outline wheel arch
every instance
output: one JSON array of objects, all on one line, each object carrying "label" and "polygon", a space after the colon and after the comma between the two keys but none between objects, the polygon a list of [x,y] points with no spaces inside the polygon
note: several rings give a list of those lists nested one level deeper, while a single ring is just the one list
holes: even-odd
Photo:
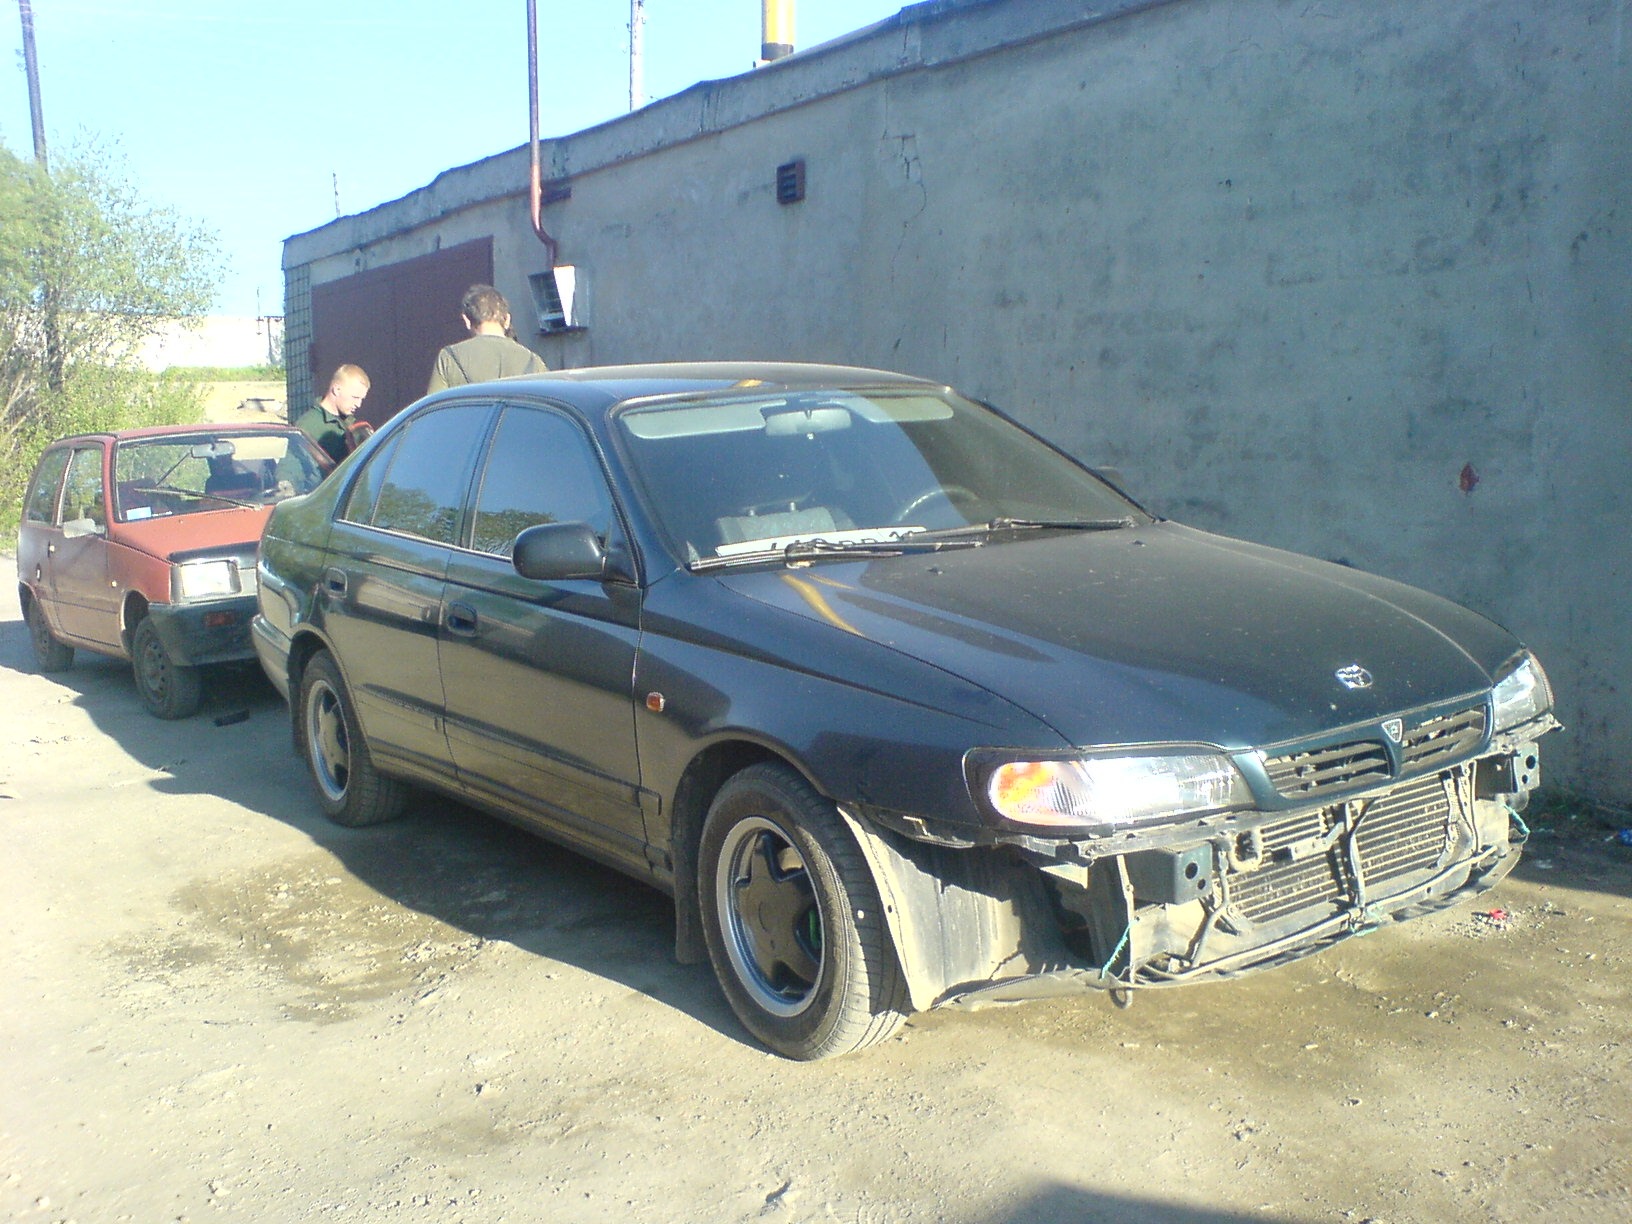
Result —
[{"label": "wheel arch", "polygon": [[[290,717],[290,732],[297,754],[301,753],[302,714],[300,695],[305,669],[315,655],[323,651],[329,651],[329,645],[321,635],[309,628],[297,632],[292,639],[286,662]],[[337,656],[330,652],[344,679],[344,670]]]},{"label": "wheel arch", "polygon": [[697,883],[697,857],[704,821],[718,791],[732,776],[753,765],[763,763],[780,764],[801,775],[819,794],[825,791],[794,758],[759,742],[743,739],[729,739],[710,744],[695,755],[685,769],[675,789],[670,812],[669,837],[676,919],[676,957],[682,964],[704,963],[708,958],[702,930]]},{"label": "wheel arch", "polygon": [[134,657],[134,634],[139,623],[148,615],[151,605],[145,595],[135,589],[127,592],[121,604],[120,613],[120,639],[127,656]]}]

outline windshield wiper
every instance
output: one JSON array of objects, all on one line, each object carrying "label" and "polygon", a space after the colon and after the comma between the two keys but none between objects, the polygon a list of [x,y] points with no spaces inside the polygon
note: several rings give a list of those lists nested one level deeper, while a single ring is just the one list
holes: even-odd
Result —
[{"label": "windshield wiper", "polygon": [[786,545],[699,559],[690,563],[689,568],[694,572],[740,565],[750,565],[778,561],[788,564],[808,563],[813,560],[843,556],[873,559],[895,557],[910,553],[934,552],[951,549],[980,547],[985,541],[977,538],[927,538],[927,533],[917,533],[894,540],[838,540],[818,539],[795,541]]},{"label": "windshield wiper", "polygon": [[1095,531],[1120,529],[1135,526],[1135,520],[1128,516],[1104,519],[1073,520],[1069,519],[1035,519],[1001,516],[990,520],[983,528],[990,531],[1018,529],[1046,529]]},{"label": "windshield wiper", "polygon": [[924,532],[891,540],[839,540],[815,539],[791,543],[781,550],[785,559],[791,562],[820,556],[844,554],[871,557],[885,557],[901,555],[910,552],[932,552],[955,548],[979,547],[984,542],[978,539],[941,539],[923,538]]}]

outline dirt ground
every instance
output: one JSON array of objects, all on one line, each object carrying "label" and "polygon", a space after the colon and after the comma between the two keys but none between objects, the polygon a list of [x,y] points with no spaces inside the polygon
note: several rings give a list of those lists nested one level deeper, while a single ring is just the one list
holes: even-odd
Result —
[{"label": "dirt ground", "polygon": [[9,595],[0,616],[0,697],[6,749],[0,769],[0,946],[12,983],[0,1000],[5,1086],[0,1115],[0,1215],[15,1221],[464,1221],[594,1221],[1301,1222],[1624,1221],[1632,1218],[1632,854],[1586,820],[1539,832],[1521,869],[1480,904],[1354,940],[1313,960],[1232,983],[1141,995],[1126,1012],[1097,997],[921,1015],[881,1048],[821,1065],[794,1065],[763,1053],[737,1026],[706,969],[673,962],[671,910],[662,896],[484,817],[435,799],[396,825],[342,831],[317,815],[276,695],[253,670],[226,678],[197,718],[165,725],[143,712],[126,667],[86,656],[57,678],[34,675],[26,634]]}]

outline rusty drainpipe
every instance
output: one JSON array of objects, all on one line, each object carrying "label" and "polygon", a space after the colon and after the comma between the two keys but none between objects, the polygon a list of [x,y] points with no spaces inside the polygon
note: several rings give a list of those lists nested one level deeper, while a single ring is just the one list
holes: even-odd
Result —
[{"label": "rusty drainpipe", "polygon": [[535,234],[548,251],[549,269],[555,266],[559,245],[544,228],[542,217],[542,189],[538,73],[537,0],[527,0],[531,167],[530,174],[530,219]]}]

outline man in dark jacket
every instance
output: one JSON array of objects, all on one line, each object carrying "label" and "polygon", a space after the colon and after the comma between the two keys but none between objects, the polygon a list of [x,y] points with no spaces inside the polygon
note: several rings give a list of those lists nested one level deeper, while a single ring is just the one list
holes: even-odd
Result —
[{"label": "man in dark jacket", "polygon": [[370,380],[362,368],[351,363],[339,366],[331,378],[327,393],[297,418],[293,423],[337,463],[344,459],[352,448],[348,443],[348,430],[352,425],[369,389]]},{"label": "man in dark jacket", "polygon": [[510,310],[506,299],[491,285],[470,286],[461,303],[462,320],[471,334],[469,338],[443,348],[438,355],[428,386],[427,394],[450,387],[512,375],[543,373],[548,368],[537,355],[509,336]]}]

